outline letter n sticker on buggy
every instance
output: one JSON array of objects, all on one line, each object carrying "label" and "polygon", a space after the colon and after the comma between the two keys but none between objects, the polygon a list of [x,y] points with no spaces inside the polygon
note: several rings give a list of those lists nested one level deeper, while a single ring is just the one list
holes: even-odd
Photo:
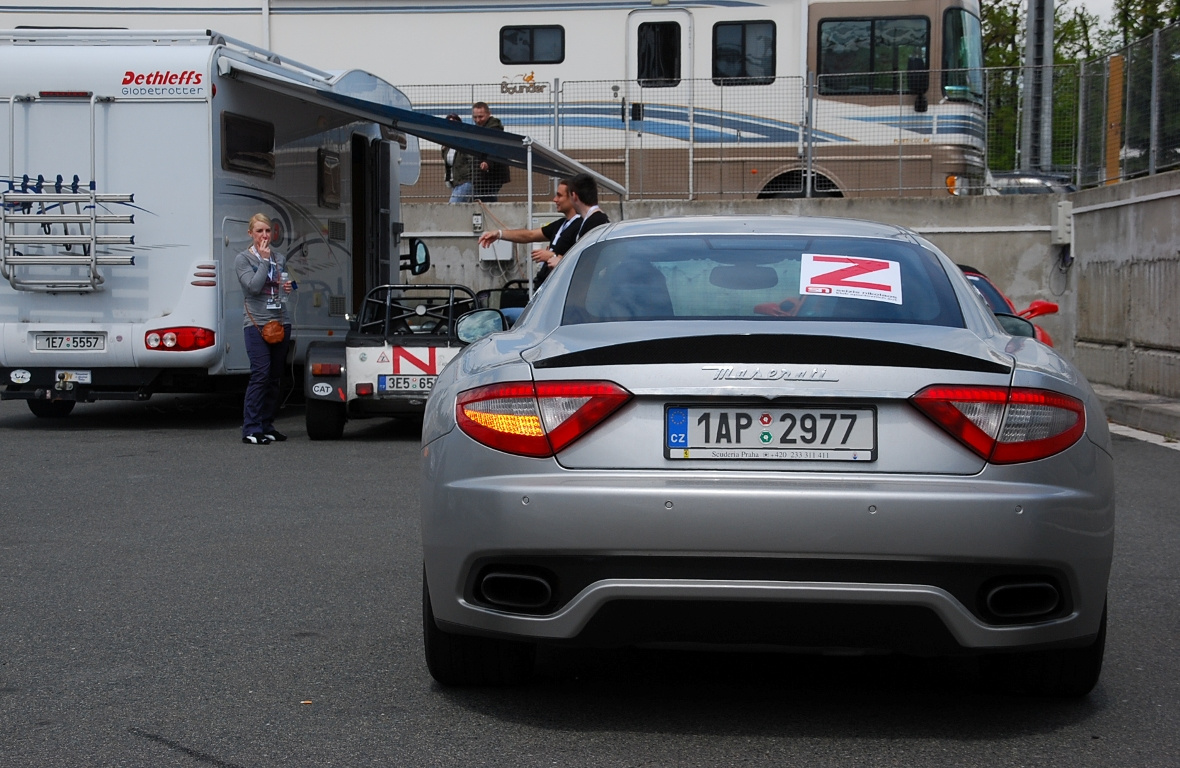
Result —
[{"label": "letter n sticker on buggy", "polygon": [[902,292],[900,263],[892,261],[859,257],[813,254],[804,253],[801,260],[800,281],[800,294],[850,298],[902,304]]},{"label": "letter n sticker on buggy", "polygon": [[[414,374],[437,375],[439,370],[436,347],[411,349],[393,347],[393,374]],[[426,360],[418,357],[421,353],[426,353]]]}]

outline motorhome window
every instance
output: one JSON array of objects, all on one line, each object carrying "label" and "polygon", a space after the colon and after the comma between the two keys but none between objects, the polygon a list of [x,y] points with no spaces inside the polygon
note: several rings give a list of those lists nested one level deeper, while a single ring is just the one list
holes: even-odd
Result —
[{"label": "motorhome window", "polygon": [[712,76],[714,84],[723,86],[742,85],[766,85],[774,83],[776,68],[776,27],[773,21],[720,22],[713,27],[713,53]]},{"label": "motorhome window", "polygon": [[944,15],[942,95],[949,100],[983,102],[983,80],[982,73],[983,59],[981,47],[981,24],[979,18],[963,9],[949,9]]},{"label": "motorhome window", "polygon": [[317,161],[318,170],[317,189],[318,205],[323,208],[339,209],[341,202],[341,167],[340,156],[338,152],[320,148],[318,152]]},{"label": "motorhome window", "polygon": [[560,26],[523,26],[519,27],[503,27],[500,31],[500,60],[502,64],[552,64],[561,63],[564,59],[564,28]]},{"label": "motorhome window", "polygon": [[275,172],[274,141],[274,124],[224,112],[222,116],[222,167],[226,170],[273,177]]},{"label": "motorhome window", "polygon": [[651,22],[639,24],[637,44],[637,81],[640,86],[653,88],[678,86],[681,79],[681,28],[678,22]]},{"label": "motorhome window", "polygon": [[819,37],[818,86],[821,94],[881,95],[908,92],[906,72],[912,71],[927,71],[929,66],[929,19],[924,17],[904,17],[900,18],[826,19],[819,22]]}]

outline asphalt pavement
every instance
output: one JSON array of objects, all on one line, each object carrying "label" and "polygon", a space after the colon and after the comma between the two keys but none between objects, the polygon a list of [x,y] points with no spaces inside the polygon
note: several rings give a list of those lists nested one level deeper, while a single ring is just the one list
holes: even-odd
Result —
[{"label": "asphalt pavement", "polygon": [[148,402],[81,405],[67,420],[36,420],[22,403],[0,402],[0,444],[7,448],[0,486],[0,766],[241,766],[809,766],[1059,766],[1063,768],[1171,766],[1180,752],[1180,523],[1174,501],[1180,451],[1115,434],[1114,443],[1119,506],[1106,664],[1097,689],[1082,701],[1028,699],[992,693],[971,661],[627,650],[601,651],[545,650],[533,683],[512,689],[447,690],[432,682],[421,655],[417,424],[387,420],[350,423],[342,442],[308,442],[298,402],[287,405],[277,425],[292,439],[269,447],[239,443],[240,398],[159,396]]}]

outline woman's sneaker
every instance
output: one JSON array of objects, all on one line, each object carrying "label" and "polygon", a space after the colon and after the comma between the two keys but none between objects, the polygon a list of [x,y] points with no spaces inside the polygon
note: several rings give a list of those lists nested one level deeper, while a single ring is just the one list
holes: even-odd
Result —
[{"label": "woman's sneaker", "polygon": [[272,441],[268,436],[261,433],[254,433],[242,437],[242,443],[257,445],[267,445]]},{"label": "woman's sneaker", "polygon": [[273,428],[264,432],[262,436],[273,442],[282,442],[288,440],[287,436],[276,429]]}]

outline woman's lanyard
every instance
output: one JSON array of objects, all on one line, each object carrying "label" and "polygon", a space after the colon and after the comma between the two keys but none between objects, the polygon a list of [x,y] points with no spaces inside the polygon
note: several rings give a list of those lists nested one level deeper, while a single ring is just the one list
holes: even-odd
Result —
[{"label": "woman's lanyard", "polygon": [[267,281],[270,286],[269,295],[273,296],[277,295],[278,291],[277,281],[274,280],[275,276],[275,271],[278,265],[272,260],[267,260],[264,262],[261,256],[256,249],[256,247],[252,245],[249,250],[259,259],[260,266],[264,263],[268,264],[267,271]]}]

